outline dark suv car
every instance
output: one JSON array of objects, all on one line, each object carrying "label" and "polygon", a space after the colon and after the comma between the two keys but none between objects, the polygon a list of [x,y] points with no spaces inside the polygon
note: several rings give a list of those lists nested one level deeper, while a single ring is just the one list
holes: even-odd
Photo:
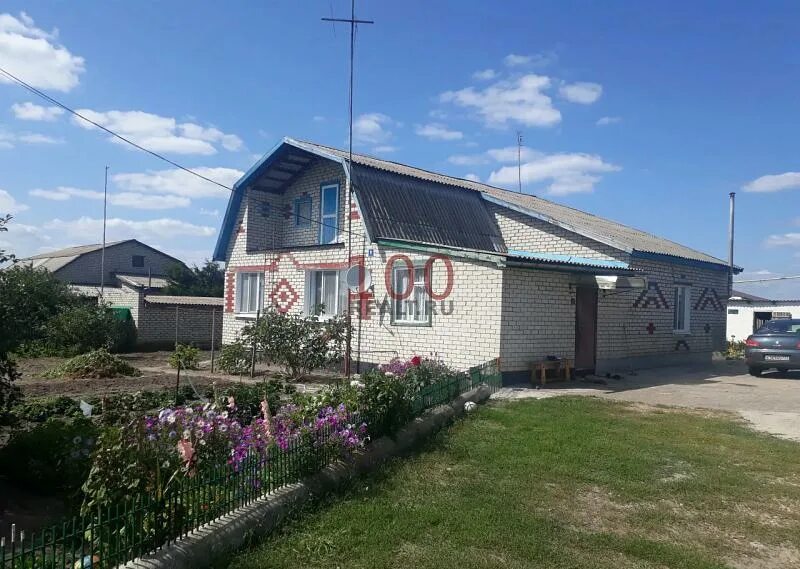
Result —
[{"label": "dark suv car", "polygon": [[776,319],[768,322],[752,335],[748,337],[745,343],[745,361],[752,376],[760,376],[763,371],[772,368],[784,371],[791,369],[800,369],[800,319]]}]

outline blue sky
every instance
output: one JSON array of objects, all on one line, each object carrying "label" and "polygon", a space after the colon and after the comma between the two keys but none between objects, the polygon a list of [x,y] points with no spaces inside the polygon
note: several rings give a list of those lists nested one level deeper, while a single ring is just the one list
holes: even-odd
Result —
[{"label": "blue sky", "polygon": [[[356,149],[418,166],[515,188],[516,168],[507,151],[523,131],[525,190],[671,238],[723,258],[727,256],[727,193],[738,192],[737,262],[748,270],[743,279],[800,273],[800,168],[797,141],[800,44],[796,40],[800,9],[795,3],[669,2],[505,2],[502,10],[488,2],[380,2],[360,0],[357,15],[377,22],[358,30],[356,80]],[[0,7],[0,65],[73,107],[177,161],[228,184],[285,135],[343,147],[347,141],[347,29],[320,22],[319,17],[349,14],[349,1],[217,2],[177,1],[155,3],[6,1]],[[104,166],[111,166],[110,239],[136,237],[194,263],[210,257],[227,198],[224,192],[173,172],[171,167],[81,125],[15,85],[0,83],[0,212],[11,211],[16,218],[0,242],[23,255],[73,244],[99,242]],[[742,288],[766,296],[800,298],[800,281]]]}]

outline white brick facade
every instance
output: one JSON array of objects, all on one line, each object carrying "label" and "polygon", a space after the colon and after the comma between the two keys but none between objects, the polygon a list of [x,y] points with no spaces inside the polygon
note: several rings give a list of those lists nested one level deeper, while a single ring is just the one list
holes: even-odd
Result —
[{"label": "white brick facade", "polygon": [[[506,267],[465,254],[451,257],[452,289],[444,302],[436,302],[429,326],[398,325],[390,318],[385,277],[389,258],[402,252],[413,262],[427,262],[431,253],[403,251],[362,242],[364,227],[357,213],[353,222],[353,262],[364,262],[372,274],[369,318],[360,320],[354,310],[353,353],[367,363],[381,363],[395,356],[435,353],[449,364],[462,369],[499,357],[504,372],[527,371],[529,362],[550,355],[574,358],[575,344],[575,274],[566,272]],[[712,350],[721,349],[725,340],[725,301],[728,291],[727,271],[669,262],[646,260],[562,228],[497,205],[488,204],[509,249],[543,253],[568,254],[592,259],[623,261],[647,274],[652,287],[645,291],[598,291],[596,356],[598,369],[613,369],[628,365],[649,365],[709,357]],[[251,316],[236,314],[236,273],[255,272],[266,275],[262,308],[273,305],[298,313],[305,310],[309,270],[345,270],[349,265],[346,233],[340,232],[338,245],[318,245],[319,226],[295,227],[292,208],[295,197],[306,194],[312,198],[312,218],[318,217],[321,184],[337,180],[340,185],[339,228],[345,229],[348,211],[344,175],[339,165],[320,160],[297,179],[283,196],[254,192],[244,198],[228,248],[223,343],[233,342]],[[677,334],[672,330],[675,286],[690,286],[691,305],[689,334]],[[447,281],[447,263],[438,259],[433,265],[431,280],[433,293],[443,292]]]}]

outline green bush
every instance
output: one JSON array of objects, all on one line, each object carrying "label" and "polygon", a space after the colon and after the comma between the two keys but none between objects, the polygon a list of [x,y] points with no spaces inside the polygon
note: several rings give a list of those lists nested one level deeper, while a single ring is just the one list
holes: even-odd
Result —
[{"label": "green bush", "polygon": [[53,378],[65,377],[74,379],[79,378],[110,378],[122,376],[140,376],[141,372],[117,356],[110,354],[106,349],[103,348],[71,358],[62,364],[46,372],[42,376]]},{"label": "green bush", "polygon": [[216,362],[219,369],[230,374],[242,374],[247,373],[250,369],[252,351],[243,345],[241,341],[237,341],[230,344],[224,345]]},{"label": "green bush", "polygon": [[136,330],[132,320],[119,320],[110,308],[93,304],[81,303],[66,306],[43,324],[40,337],[25,343],[19,350],[20,354],[30,357],[53,356],[72,357],[95,349],[104,348],[115,352],[132,350],[136,342]]},{"label": "green bush", "polygon": [[49,398],[30,400],[26,400],[13,407],[10,414],[16,420],[20,421],[39,422],[43,422],[52,417],[69,418],[78,418],[84,416],[77,401],[69,397],[63,396]]},{"label": "green bush", "polygon": [[194,346],[178,344],[175,350],[170,356],[168,363],[172,368],[185,370],[189,369],[193,370],[198,368],[199,362],[200,350]]},{"label": "green bush", "polygon": [[359,388],[359,401],[358,408],[364,414],[364,418],[369,426],[370,436],[377,437],[392,433],[407,423],[413,416],[412,402],[416,391],[412,383],[408,382],[402,377],[391,376],[377,370],[373,370],[362,375],[363,387]]},{"label": "green bush", "polygon": [[215,394],[218,405],[222,407],[226,406],[227,402],[224,398],[233,397],[236,405],[235,416],[244,424],[249,424],[255,416],[261,415],[260,403],[266,398],[273,413],[277,412],[281,404],[284,395],[290,396],[296,392],[296,388],[279,380],[268,380],[255,384],[241,384],[228,386],[220,390]]},{"label": "green bush", "polygon": [[0,423],[5,422],[8,412],[12,407],[21,397],[18,387],[14,385],[15,380],[19,377],[16,367],[15,362],[5,354],[0,353]]},{"label": "green bush", "polygon": [[67,420],[51,419],[29,431],[21,431],[14,434],[9,442],[0,452],[0,471],[17,484],[43,494],[55,494],[63,492],[72,492],[78,489],[88,475],[90,464],[90,458],[97,436],[97,430],[90,420],[82,419]]},{"label": "green bush", "polygon": [[256,344],[257,353],[260,359],[282,366],[291,378],[300,379],[312,370],[328,367],[342,361],[347,327],[345,320],[339,316],[321,322],[316,316],[307,317],[268,310],[258,322],[246,326],[242,332],[242,341],[245,346]]}]

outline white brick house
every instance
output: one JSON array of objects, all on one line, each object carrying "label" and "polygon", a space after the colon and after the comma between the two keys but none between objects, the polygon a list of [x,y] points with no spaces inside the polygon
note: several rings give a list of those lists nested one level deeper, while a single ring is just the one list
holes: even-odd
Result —
[{"label": "white brick house", "polygon": [[[345,151],[286,138],[238,181],[230,199],[213,259],[227,262],[223,342],[232,342],[245,324],[266,308],[309,314],[322,303],[328,313],[343,312],[349,301],[353,317],[353,360],[370,365],[392,358],[435,352],[450,364],[463,369],[499,357],[505,375],[526,371],[530,362],[550,355],[575,359],[578,368],[600,371],[707,359],[725,343],[725,302],[729,295],[729,270],[724,261],[647,233],[549,201],[366,156],[354,155],[350,166]],[[366,290],[349,294],[343,277],[350,266],[367,268],[373,284]],[[645,289],[628,285],[645,282]]]}]

